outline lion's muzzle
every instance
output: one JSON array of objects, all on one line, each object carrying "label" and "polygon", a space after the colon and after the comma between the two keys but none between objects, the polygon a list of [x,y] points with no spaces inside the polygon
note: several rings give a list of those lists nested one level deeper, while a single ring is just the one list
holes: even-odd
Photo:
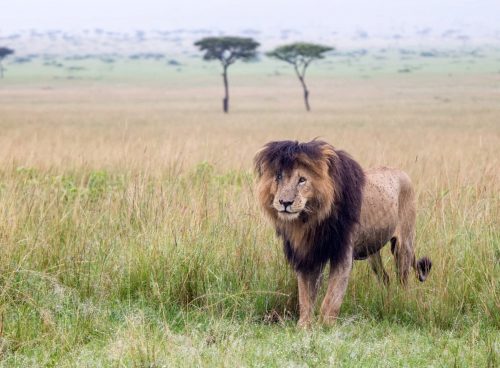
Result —
[{"label": "lion's muzzle", "polygon": [[289,201],[281,200],[280,198],[279,202],[283,207],[283,211],[286,212],[292,212],[291,209],[291,207],[294,201]]}]

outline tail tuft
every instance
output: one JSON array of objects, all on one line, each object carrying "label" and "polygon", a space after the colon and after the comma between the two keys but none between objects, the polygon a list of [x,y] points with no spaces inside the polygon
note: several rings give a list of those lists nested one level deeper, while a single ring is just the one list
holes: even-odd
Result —
[{"label": "tail tuft", "polygon": [[432,267],[432,261],[427,257],[423,257],[418,260],[417,265],[417,266],[419,281],[424,282],[426,279]]}]

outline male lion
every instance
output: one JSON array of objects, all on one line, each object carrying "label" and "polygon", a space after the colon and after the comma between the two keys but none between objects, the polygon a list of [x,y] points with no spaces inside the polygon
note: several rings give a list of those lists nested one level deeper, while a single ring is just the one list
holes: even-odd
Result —
[{"label": "male lion", "polygon": [[347,286],[353,260],[369,259],[372,268],[380,280],[387,284],[390,279],[384,269],[379,251],[390,240],[400,282],[405,285],[412,266],[421,282],[425,280],[431,268],[431,260],[425,256],[416,262],[414,254],[415,214],[414,195],[411,182],[407,174],[397,169],[381,168],[363,171],[359,164],[343,151],[336,150],[328,143],[318,140],[309,142],[279,141],[267,143],[256,155],[254,161],[258,179],[257,190],[259,202],[274,224],[277,234],[283,239],[285,255],[296,271],[298,278],[300,313],[299,326],[306,327],[310,324],[317,292],[321,279],[322,270],[326,263],[330,263],[329,282],[325,297],[321,306],[321,319],[328,324],[334,322],[337,317]]}]

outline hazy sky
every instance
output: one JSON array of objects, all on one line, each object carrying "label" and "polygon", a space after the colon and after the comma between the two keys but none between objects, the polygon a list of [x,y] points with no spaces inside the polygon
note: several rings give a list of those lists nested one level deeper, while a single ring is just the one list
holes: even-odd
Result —
[{"label": "hazy sky", "polygon": [[428,27],[442,29],[466,25],[486,30],[499,29],[500,11],[500,0],[311,0],[305,1],[291,0],[115,0],[2,0],[0,11],[0,33],[26,29],[56,29],[75,30],[89,28],[102,28],[112,30],[203,28],[223,30],[236,30],[248,28],[324,28],[347,31],[362,29],[373,32],[403,28]]}]

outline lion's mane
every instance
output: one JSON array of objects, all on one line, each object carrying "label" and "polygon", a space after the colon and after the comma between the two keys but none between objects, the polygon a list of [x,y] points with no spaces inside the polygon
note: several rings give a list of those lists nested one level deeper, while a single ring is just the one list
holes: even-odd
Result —
[{"label": "lion's mane", "polygon": [[[359,164],[343,151],[334,149],[330,144],[320,140],[314,140],[306,143],[300,143],[296,141],[280,141],[267,143],[256,155],[254,160],[255,168],[258,178],[257,193],[259,202],[274,224],[278,235],[283,239],[284,251],[287,259],[297,272],[307,272],[322,267],[329,261],[334,265],[343,260],[350,245],[350,238],[359,220],[365,179],[363,171]],[[271,206],[274,197],[270,191],[271,185],[277,173],[293,169],[296,165],[300,165],[315,175],[317,184],[315,188],[316,196],[310,203],[312,210],[302,213],[297,221],[287,222],[278,218]]]}]

